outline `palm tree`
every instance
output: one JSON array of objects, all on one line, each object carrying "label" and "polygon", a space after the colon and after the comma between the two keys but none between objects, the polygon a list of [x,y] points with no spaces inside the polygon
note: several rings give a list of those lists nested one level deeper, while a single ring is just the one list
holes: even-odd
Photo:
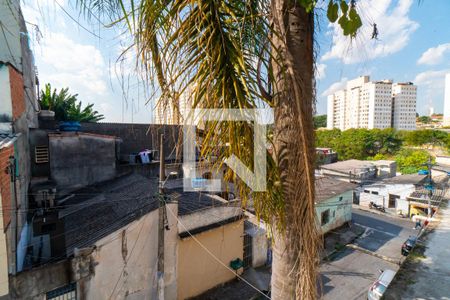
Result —
[{"label": "palm tree", "polygon": [[[317,280],[318,252],[321,240],[315,218],[314,199],[314,134],[313,117],[314,95],[314,0],[143,0],[139,1],[105,0],[78,0],[78,6],[88,15],[96,14],[108,17],[114,24],[125,23],[133,36],[135,48],[140,59],[142,69],[147,72],[153,85],[159,88],[159,96],[157,100],[176,107],[177,96],[190,90],[193,108],[257,108],[263,106],[274,107],[275,121],[271,155],[267,153],[268,167],[267,192],[252,192],[241,181],[236,180],[238,191],[244,206],[247,199],[251,199],[258,216],[269,224],[275,236],[272,282],[272,299],[317,299]],[[253,169],[253,126],[246,122],[206,122],[201,151],[204,157],[214,153],[218,145],[231,145],[220,153],[219,162],[233,154],[249,167]],[[349,7],[345,1],[330,0],[327,17],[333,22],[338,20],[346,35],[353,36],[361,25],[352,0]]]},{"label": "palm tree", "polygon": [[63,88],[58,93],[55,88],[52,92],[51,84],[46,84],[44,89],[41,91],[40,100],[40,105],[42,109],[55,111],[55,119],[59,121],[67,121],[90,122],[97,122],[105,118],[103,116],[93,109],[93,104],[88,104],[85,108],[81,108],[82,103],[81,101],[77,103],[77,94],[73,95],[68,93],[68,88]]}]

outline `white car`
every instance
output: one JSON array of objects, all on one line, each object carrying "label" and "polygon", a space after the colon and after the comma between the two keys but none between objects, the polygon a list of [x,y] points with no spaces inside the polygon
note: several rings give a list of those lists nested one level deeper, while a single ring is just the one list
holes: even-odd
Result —
[{"label": "white car", "polygon": [[381,299],[381,298],[389,285],[394,277],[396,273],[395,271],[391,270],[384,270],[379,277],[373,284],[370,288],[368,292],[368,300],[376,300]]}]

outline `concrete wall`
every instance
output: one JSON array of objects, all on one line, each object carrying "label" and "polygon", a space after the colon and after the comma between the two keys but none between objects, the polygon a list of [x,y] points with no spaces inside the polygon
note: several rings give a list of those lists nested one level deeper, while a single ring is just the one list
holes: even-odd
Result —
[{"label": "concrete wall", "polygon": [[[320,226],[322,212],[329,210],[329,222],[321,226],[322,233],[325,233],[329,231],[339,227],[343,225],[347,222],[351,221],[352,215],[353,191],[351,190],[316,204],[316,211],[317,219]],[[342,200],[339,199],[342,197]]]},{"label": "concrete wall", "polygon": [[162,132],[164,135],[164,144],[166,159],[175,159],[177,155],[181,155],[182,146],[180,142],[181,140],[181,127],[173,125],[138,124],[114,123],[82,123],[82,131],[92,133],[116,136],[122,138],[121,149],[121,154],[125,154],[138,153],[138,152],[146,149],[153,150],[159,150],[159,136]]},{"label": "concrete wall", "polygon": [[[6,230],[4,223],[5,218],[9,218],[10,214],[11,196],[9,184],[9,175],[3,172],[5,165],[5,158],[9,156],[8,150],[4,148],[5,149],[0,149],[0,229],[1,227],[0,234],[0,296],[6,295],[8,292],[8,258],[9,256],[7,252],[7,237],[5,232]],[[5,182],[8,185],[5,188]]]},{"label": "concrete wall", "polygon": [[[371,193],[363,192],[360,193],[360,205],[368,207],[370,202],[372,201],[378,205],[383,205],[387,208],[389,204],[389,194],[394,195],[400,196],[400,198],[396,199],[395,210],[397,211],[401,210],[403,214],[408,213],[409,208],[408,201],[405,199],[417,188],[412,184],[387,184],[385,185],[371,186],[367,186],[362,189],[368,191]],[[374,194],[371,192],[377,192],[378,194]]]},{"label": "concrete wall", "polygon": [[[178,299],[186,299],[200,294],[216,286],[231,280],[235,277],[235,273],[228,268],[231,261],[237,258],[243,259],[243,239],[244,221],[238,221],[204,232],[194,235],[198,242],[191,237],[184,238],[179,241],[178,278]],[[208,253],[199,243],[209,250],[212,253]],[[215,256],[221,263],[214,258]]]},{"label": "concrete wall", "polygon": [[49,264],[19,273],[15,276],[10,276],[10,282],[11,286],[10,291],[10,295],[12,299],[45,299],[46,292],[67,285],[70,281],[70,265],[68,260],[64,260]]},{"label": "concrete wall", "polygon": [[245,233],[251,236],[252,244],[252,267],[255,268],[265,265],[267,258],[268,240],[266,234],[266,230],[263,228],[249,221],[245,221]]},{"label": "concrete wall", "polygon": [[[436,163],[439,164],[443,165],[450,166],[450,157],[448,156],[436,156]],[[450,98],[449,100],[449,107],[450,105]],[[450,79],[450,76],[449,77]],[[450,87],[449,88],[450,90]],[[449,93],[450,95],[450,92]]]},{"label": "concrete wall", "polygon": [[242,209],[239,207],[234,207],[220,206],[218,207],[208,208],[197,212],[181,216],[180,217],[180,222],[178,226],[179,233],[183,233],[187,230],[191,230],[202,227],[235,217],[237,218],[242,213]]},{"label": "concrete wall", "polygon": [[13,65],[18,69],[21,70],[21,46],[19,37],[20,35],[20,25],[18,21],[19,17],[19,12],[20,0],[0,0],[0,21],[5,29],[1,30],[3,34],[0,34],[0,61],[9,62]]},{"label": "concrete wall", "polygon": [[[157,283],[156,279],[157,267],[158,231],[158,210],[155,210],[106,237],[100,240],[95,244],[96,248],[90,256],[93,260],[91,264],[93,267],[91,275],[78,281],[78,285],[81,299],[157,299]],[[168,213],[169,230],[165,232],[165,255],[164,259],[165,269],[165,299],[177,299],[177,241],[178,237],[177,220],[172,214],[177,215],[177,204],[168,204],[168,208],[172,213]],[[76,279],[81,271],[74,271]]]},{"label": "concrete wall", "polygon": [[112,137],[69,132],[58,134],[49,133],[49,147],[51,179],[61,188],[76,188],[115,178],[116,170],[116,158],[115,147],[116,139]]}]

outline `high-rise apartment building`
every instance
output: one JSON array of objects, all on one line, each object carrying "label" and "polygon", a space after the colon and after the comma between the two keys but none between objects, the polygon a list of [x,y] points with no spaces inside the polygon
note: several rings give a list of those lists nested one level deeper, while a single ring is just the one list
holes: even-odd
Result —
[{"label": "high-rise apartment building", "polygon": [[348,81],[345,89],[328,96],[327,125],[328,129],[337,128],[344,130],[351,128],[366,128],[370,129],[377,128],[383,129],[392,127],[398,129],[404,129],[411,130],[415,129],[416,99],[416,93],[417,87],[411,83],[394,83],[390,80],[376,81],[370,81],[369,76],[363,76],[352,80]]},{"label": "high-rise apartment building", "polygon": [[392,127],[401,130],[416,130],[416,110],[417,88],[413,83],[409,82],[407,83],[397,83],[393,84],[392,89],[392,108]]}]

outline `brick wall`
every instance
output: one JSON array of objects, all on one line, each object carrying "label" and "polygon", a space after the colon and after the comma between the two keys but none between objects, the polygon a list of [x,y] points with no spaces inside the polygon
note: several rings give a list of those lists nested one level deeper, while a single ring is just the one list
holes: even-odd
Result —
[{"label": "brick wall", "polygon": [[25,110],[24,86],[22,75],[16,70],[11,66],[9,66],[9,72],[10,82],[12,107],[13,119],[14,121],[18,119],[22,114]]},{"label": "brick wall", "polygon": [[4,224],[3,225],[5,229],[10,222],[11,218],[11,182],[10,178],[11,178],[9,173],[7,173],[9,161],[9,157],[14,154],[14,149],[12,144],[11,146],[1,149],[0,150],[0,190],[2,202],[2,209],[3,219]]}]

